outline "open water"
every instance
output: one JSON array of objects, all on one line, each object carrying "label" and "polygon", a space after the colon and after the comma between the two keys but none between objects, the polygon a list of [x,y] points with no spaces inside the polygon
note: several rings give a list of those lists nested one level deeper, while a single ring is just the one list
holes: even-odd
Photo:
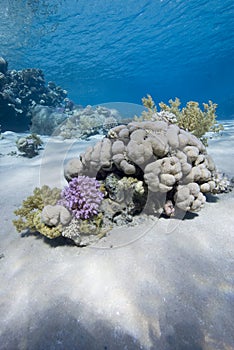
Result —
[{"label": "open water", "polygon": [[0,0],[0,55],[9,60],[9,69],[39,68],[43,70],[48,81],[52,80],[69,91],[69,95],[75,102],[83,105],[90,104],[100,104],[106,102],[127,102],[141,104],[141,98],[149,92],[158,102],[178,96],[184,103],[190,100],[196,100],[202,103],[210,99],[219,104],[219,118],[233,118],[233,84],[234,72],[233,68],[234,46],[234,5],[232,0],[114,0],[110,1],[102,0],[89,1],[79,0]]}]

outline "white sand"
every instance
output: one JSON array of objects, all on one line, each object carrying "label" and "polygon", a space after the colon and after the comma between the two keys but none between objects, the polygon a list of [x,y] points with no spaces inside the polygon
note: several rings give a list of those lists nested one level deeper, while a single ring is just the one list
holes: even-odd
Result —
[{"label": "white sand", "polygon": [[[12,225],[13,212],[27,196],[31,194],[35,186],[40,186],[44,183],[61,187],[65,183],[62,174],[63,160],[83,151],[91,142],[62,142],[58,140],[50,140],[44,152],[32,159],[5,155],[15,149],[13,140],[18,136],[12,133],[5,133],[5,139],[0,140],[0,151],[5,156],[0,157],[1,198],[0,254],[4,254],[0,260],[0,350],[6,350],[109,349],[128,349],[183,350],[187,349],[200,350],[230,350],[234,348],[234,193],[219,195],[214,202],[210,202],[195,216],[190,215],[186,220],[166,219],[161,218],[133,229],[116,229],[94,247],[82,248],[61,245],[35,236],[21,237]],[[211,140],[209,150],[219,169],[234,176],[234,148],[233,125],[228,125],[230,131],[221,138]]]}]

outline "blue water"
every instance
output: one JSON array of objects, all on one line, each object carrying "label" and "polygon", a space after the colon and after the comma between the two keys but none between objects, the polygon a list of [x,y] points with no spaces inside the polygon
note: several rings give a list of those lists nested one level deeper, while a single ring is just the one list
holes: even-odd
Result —
[{"label": "blue water", "polygon": [[178,96],[184,103],[189,100],[204,102],[210,99],[219,104],[219,118],[234,118],[234,92],[233,88],[234,74],[234,4],[232,0],[117,0],[97,0],[93,1],[75,0],[26,0],[0,0],[0,55],[8,60],[10,69],[21,69],[30,67],[41,68],[45,73],[47,81],[52,80],[68,90],[70,98],[81,105],[123,101],[140,104],[143,96],[150,92],[157,102]]}]

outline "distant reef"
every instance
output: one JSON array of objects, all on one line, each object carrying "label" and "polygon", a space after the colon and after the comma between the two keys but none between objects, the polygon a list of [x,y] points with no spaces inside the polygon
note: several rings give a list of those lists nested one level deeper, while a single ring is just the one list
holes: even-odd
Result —
[{"label": "distant reef", "polygon": [[67,98],[67,91],[58,86],[53,82],[50,81],[46,84],[43,71],[41,69],[31,68],[20,70],[8,70],[8,62],[2,57],[0,57],[0,122],[2,131],[11,130],[17,132],[22,132],[28,130],[30,127],[33,111],[38,104],[45,107],[54,109],[61,108],[70,101]]}]

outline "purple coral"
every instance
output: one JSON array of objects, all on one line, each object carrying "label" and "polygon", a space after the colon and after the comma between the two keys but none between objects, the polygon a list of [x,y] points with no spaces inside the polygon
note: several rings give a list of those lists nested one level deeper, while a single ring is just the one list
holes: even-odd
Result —
[{"label": "purple coral", "polygon": [[69,209],[77,219],[87,219],[94,215],[98,213],[98,209],[102,200],[104,195],[100,190],[100,184],[95,178],[91,178],[87,176],[79,176],[74,178],[69,182],[69,186],[66,186],[63,190],[61,194],[61,199],[58,203]]}]

